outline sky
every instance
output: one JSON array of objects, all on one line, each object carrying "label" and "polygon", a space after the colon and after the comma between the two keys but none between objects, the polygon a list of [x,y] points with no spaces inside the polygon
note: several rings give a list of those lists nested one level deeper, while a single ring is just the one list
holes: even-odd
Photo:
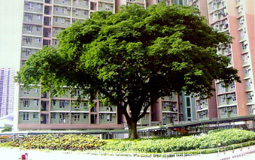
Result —
[{"label": "sky", "polygon": [[23,12],[23,0],[0,0],[0,68],[4,67],[13,68],[17,71],[19,68],[20,59],[21,39],[22,19],[23,15],[22,10]]}]

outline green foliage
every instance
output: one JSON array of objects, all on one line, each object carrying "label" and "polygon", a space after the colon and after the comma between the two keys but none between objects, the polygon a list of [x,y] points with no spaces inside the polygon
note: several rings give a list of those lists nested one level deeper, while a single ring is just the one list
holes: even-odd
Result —
[{"label": "green foliage", "polygon": [[12,127],[4,127],[1,132],[7,132],[12,131]]},{"label": "green foliage", "polygon": [[61,150],[80,150],[97,149],[105,143],[96,137],[94,137],[87,135],[79,135],[69,134],[61,136],[59,135],[49,134],[47,135],[46,135],[29,136],[21,139],[21,144],[19,144],[19,140],[17,140],[3,144],[3,146],[19,147],[29,149],[42,149]]},{"label": "green foliage", "polygon": [[[52,87],[57,93],[61,93],[62,87],[67,86],[71,87],[72,91],[76,89],[82,89],[84,96],[90,95],[90,103],[96,97],[95,95],[99,93],[102,99],[106,98],[112,105],[116,105],[125,116],[133,138],[137,138],[135,129],[137,121],[146,114],[146,109],[160,97],[169,95],[172,92],[179,93],[183,91],[187,93],[194,92],[206,96],[210,95],[213,89],[211,84],[214,79],[218,79],[223,81],[227,84],[235,80],[240,81],[235,69],[228,67],[229,61],[227,57],[215,54],[218,47],[225,47],[231,42],[231,38],[224,33],[219,33],[208,26],[204,18],[200,16],[198,10],[193,7],[175,6],[168,6],[161,3],[158,5],[152,5],[146,9],[137,5],[124,6],[118,13],[114,14],[105,11],[93,13],[90,19],[80,22],[76,21],[71,27],[67,28],[58,35],[59,41],[59,45],[57,49],[50,47],[46,47],[28,59],[23,67],[18,73],[16,80],[28,87],[36,86],[41,82],[44,91],[52,91]],[[127,111],[128,106],[131,113],[129,117]],[[148,104],[144,107],[143,113],[141,111],[144,104]]]},{"label": "green foliage", "polygon": [[[204,149],[213,148],[217,148],[219,143],[221,143],[221,147],[244,142],[252,140],[255,140],[255,133],[249,131],[236,129],[226,129],[228,130],[223,130],[215,132],[212,132],[207,135],[197,136],[187,136],[179,138],[154,139],[150,139],[128,140],[107,140],[105,145],[101,146],[101,150],[126,151],[133,152],[152,152],[156,153],[169,152],[184,151],[191,150]],[[214,150],[203,150],[202,153],[210,153],[215,152]],[[200,152],[198,151],[190,151],[193,152]]]}]

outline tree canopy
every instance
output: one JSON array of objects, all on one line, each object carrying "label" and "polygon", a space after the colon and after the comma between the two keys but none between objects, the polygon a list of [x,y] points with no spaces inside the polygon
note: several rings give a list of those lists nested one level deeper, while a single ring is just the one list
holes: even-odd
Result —
[{"label": "tree canopy", "polygon": [[[76,21],[72,26],[67,28],[58,35],[59,41],[58,48],[46,47],[30,57],[18,73],[17,81],[24,84],[26,87],[37,86],[40,82],[45,91],[52,91],[53,88],[60,93],[63,86],[69,86],[73,89],[80,89],[84,90],[84,95],[89,94],[92,101],[97,93],[107,99],[111,104],[116,105],[121,112],[126,118],[130,131],[130,138],[137,138],[136,127],[137,121],[146,114],[147,108],[159,98],[168,95],[172,92],[180,93],[184,91],[189,93],[194,92],[206,96],[210,95],[213,90],[212,81],[216,79],[229,83],[235,80],[239,81],[237,74],[237,70],[229,67],[229,59],[224,56],[215,54],[218,47],[226,47],[232,40],[227,34],[218,32],[209,27],[205,19],[199,15],[199,11],[193,7],[175,6],[169,6],[161,4],[151,6],[146,9],[137,5],[123,6],[119,12],[115,14],[106,11],[96,12],[92,14],[91,18],[81,22]],[[127,111],[128,106],[130,112]]]}]

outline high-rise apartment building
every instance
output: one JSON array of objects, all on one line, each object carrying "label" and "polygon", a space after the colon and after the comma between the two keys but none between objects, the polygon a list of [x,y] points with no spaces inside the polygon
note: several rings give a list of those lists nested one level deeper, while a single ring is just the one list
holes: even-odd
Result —
[{"label": "high-rise apartment building", "polygon": [[[85,100],[79,105],[75,105],[75,100],[80,92],[77,91],[76,96],[72,97],[67,90],[65,95],[61,97],[53,97],[51,100],[48,93],[41,93],[39,89],[24,90],[21,83],[19,93],[19,105],[18,128],[21,129],[43,129],[86,128],[124,128],[117,116],[117,111],[115,107],[108,106],[104,106],[97,100],[96,106],[91,109],[88,106],[87,100]],[[89,18],[91,13],[96,11],[105,10],[115,13],[115,0],[24,0],[24,7],[23,24],[22,33],[21,56],[21,68],[28,57],[39,50],[44,46],[50,46],[48,45],[56,46],[58,43],[56,36],[59,32],[68,27],[75,21],[78,20],[82,21],[85,19]]]},{"label": "high-rise apartment building", "polygon": [[2,117],[6,115],[12,115],[14,107],[14,77],[15,73],[14,69],[8,68],[0,68],[0,117]]},{"label": "high-rise apartment building", "polygon": [[[208,111],[214,114],[213,117],[217,111],[217,118],[227,118],[241,116],[251,115],[255,113],[254,84],[254,75],[255,71],[254,64],[255,66],[254,51],[254,38],[255,26],[254,28],[255,0],[194,0],[189,0],[189,5],[194,5],[200,10],[202,15],[205,15],[208,19],[209,25],[220,32],[223,32],[233,37],[233,43],[226,48],[218,48],[217,54],[223,55],[229,57],[231,63],[228,67],[235,67],[238,71],[238,75],[240,76],[242,83],[234,82],[227,86],[220,81],[215,79],[215,84],[212,84],[215,86],[216,92],[212,98],[204,100],[201,104],[199,101],[196,105],[198,115],[198,119],[203,118],[199,111],[204,109],[203,104],[207,105],[211,104],[212,107]],[[205,10],[207,10],[207,16],[205,11]],[[216,104],[213,102],[216,100]],[[197,101],[200,100],[198,97]],[[207,102],[211,101],[211,103]]]},{"label": "high-rise apartment building", "polygon": [[[199,96],[193,97],[184,93],[180,95],[172,94],[168,96],[160,98],[157,102],[148,109],[146,116],[139,120],[138,125],[145,126],[151,125],[166,124],[182,121],[207,120],[217,118],[226,118],[254,114],[255,105],[254,92],[255,87],[253,82],[255,71],[254,43],[255,23],[254,25],[255,4],[255,0],[170,0],[164,3],[169,4],[192,5],[199,9],[202,15],[208,19],[208,24],[220,32],[224,32],[234,37],[233,43],[226,48],[219,48],[216,53],[230,57],[231,63],[230,67],[238,69],[238,74],[241,78],[242,83],[234,82],[227,86],[218,80],[215,80],[212,84],[215,89],[210,99],[203,99]],[[75,100],[82,91],[77,91],[75,96],[70,96],[68,88],[64,96],[49,98],[49,93],[41,93],[39,89],[24,90],[21,83],[19,95],[19,114],[18,129],[80,129],[103,128],[108,129],[123,128],[125,121],[114,106],[105,106],[98,100],[93,108],[88,108],[88,103],[86,99],[79,105],[75,104]],[[21,54],[21,67],[29,56],[45,46],[51,45],[55,47],[58,43],[56,36],[60,31],[71,25],[74,21],[89,18],[92,12],[100,10],[107,10],[116,13],[120,5],[128,5],[134,3],[146,7],[150,5],[159,3],[162,0],[24,0],[24,7]]]},{"label": "high-rise apartment building", "polygon": [[[65,95],[61,97],[57,97],[49,98],[49,93],[43,93],[38,89],[25,90],[20,84],[19,94],[18,129],[82,129],[103,128],[107,129],[114,128],[124,128],[123,124],[125,121],[116,108],[112,106],[105,106],[98,100],[96,100],[96,104],[93,108],[89,108],[87,99],[84,99],[82,103],[78,105],[75,103],[76,97],[83,91],[77,91],[75,96],[71,96],[68,89],[67,90]],[[90,14],[95,11],[104,10],[111,11],[115,13],[120,5],[127,5],[135,3],[144,7],[152,4],[156,4],[161,1],[151,0],[146,1],[144,0],[24,0],[24,9],[22,35],[21,56],[21,68],[28,57],[42,48],[49,45],[56,46],[58,43],[56,36],[60,31],[71,25],[74,21],[79,20],[81,21],[90,17]],[[172,94],[172,95],[161,98],[157,103],[149,108],[147,114],[137,123],[141,126],[159,124],[168,124],[180,120],[180,112],[179,99],[176,94]],[[166,2],[170,4],[174,3],[182,5],[186,5],[188,0],[171,0]]]}]

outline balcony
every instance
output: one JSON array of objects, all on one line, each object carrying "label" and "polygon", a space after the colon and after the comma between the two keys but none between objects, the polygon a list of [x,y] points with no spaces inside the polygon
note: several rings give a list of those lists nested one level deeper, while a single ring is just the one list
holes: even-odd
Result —
[{"label": "balcony", "polygon": [[166,111],[177,112],[178,111],[177,107],[177,103],[163,102],[162,103],[162,111]]},{"label": "balcony", "polygon": [[89,9],[89,0],[83,0],[85,1],[77,0],[73,0],[73,6],[76,7],[87,9]]},{"label": "balcony", "polygon": [[246,79],[245,82],[246,90],[250,90],[252,87],[251,88],[252,84],[252,79]]},{"label": "balcony", "polygon": [[95,2],[90,2],[90,10],[91,10],[94,11],[92,10],[96,11],[97,9],[97,3]]},{"label": "balcony", "polygon": [[26,13],[24,13],[24,20],[23,18],[24,23],[28,23],[33,24],[42,25],[42,15],[38,14]]},{"label": "balcony", "polygon": [[142,126],[145,125],[145,126],[149,125],[150,119],[149,118],[150,114],[147,113],[146,115],[139,120],[138,119],[138,123],[137,121],[138,125]]},{"label": "balcony", "polygon": [[[145,3],[145,1],[143,0],[125,0],[128,2],[132,2]],[[108,0],[99,0],[102,1],[108,1]],[[112,1],[110,0],[109,0],[109,2]]]},{"label": "balcony", "polygon": [[244,26],[245,21],[244,17],[242,17],[238,19],[238,23],[239,27],[240,28]]},{"label": "balcony", "polygon": [[97,124],[98,122],[97,118],[97,114],[91,114],[90,117],[90,121],[91,119],[90,123],[93,124]]},{"label": "balcony", "polygon": [[45,40],[44,38],[43,42],[43,46],[50,46],[51,44],[51,40]]},{"label": "balcony", "polygon": [[27,2],[25,0],[24,11],[29,12],[37,13],[42,14],[43,12],[43,5],[41,3]]},{"label": "balcony", "polygon": [[39,94],[40,96],[39,92],[40,90],[36,88],[35,88],[28,90],[24,89],[26,88],[21,87],[20,90],[20,97],[32,97],[30,98],[34,97],[35,98],[39,98]]},{"label": "balcony", "polygon": [[41,40],[43,39],[36,37],[29,37],[23,36],[22,42],[22,46],[30,47],[41,48]]},{"label": "balcony", "polygon": [[54,27],[60,27],[65,28],[70,26],[70,19],[66,18],[64,18],[54,17],[53,24]]},{"label": "balcony", "polygon": [[47,15],[51,15],[52,13],[52,7],[50,6],[45,6],[44,14]]},{"label": "balcony", "polygon": [[41,111],[49,111],[49,101],[41,101]]},{"label": "balcony", "polygon": [[72,16],[75,18],[80,18],[84,19],[89,18],[89,11],[88,10],[74,9],[73,10]]},{"label": "balcony", "polygon": [[89,124],[89,114],[85,113],[72,113],[71,116],[71,123],[74,124]]},{"label": "balcony", "polygon": [[51,4],[53,2],[50,0],[45,0],[43,1],[47,4]]},{"label": "balcony", "polygon": [[[114,0],[99,0],[97,1],[103,2],[107,2],[114,3]],[[127,2],[131,2],[132,1],[136,2],[140,2],[144,3],[144,0],[127,0]]]},{"label": "balcony", "polygon": [[62,31],[64,29],[60,28],[53,28],[52,37],[56,37],[58,33]]},{"label": "balcony", "polygon": [[40,26],[32,25],[24,24],[23,27],[22,34],[24,34],[34,36],[42,36],[42,27]]},{"label": "balcony", "polygon": [[246,95],[248,104],[249,102],[250,104],[253,100],[254,96],[253,92],[250,92],[246,93]]},{"label": "balcony", "polygon": [[243,53],[248,52],[248,42],[246,41],[242,42],[241,43],[241,48]]},{"label": "balcony", "polygon": [[177,121],[178,121],[177,116],[177,114],[168,113],[164,113],[163,112],[162,117],[163,124],[172,124]]},{"label": "balcony", "polygon": [[75,101],[72,101],[72,111],[85,111],[89,112],[89,106],[87,101],[83,101],[79,103]]},{"label": "balcony", "polygon": [[99,111],[104,112],[116,112],[116,107],[114,106],[109,105],[111,104],[105,104],[105,105],[101,102],[99,102]]},{"label": "balcony", "polygon": [[245,65],[249,63],[249,54],[247,53],[242,55],[243,65]]},{"label": "balcony", "polygon": [[21,99],[20,102],[19,106],[19,110],[35,110],[39,111],[39,100],[37,99]]},{"label": "balcony", "polygon": [[46,26],[51,26],[51,17],[44,17],[44,23],[42,23]]},{"label": "balcony", "polygon": [[114,8],[113,10],[113,6],[114,5],[110,4],[99,2],[98,5],[98,11],[109,11],[113,12]]},{"label": "balcony", "polygon": [[206,120],[210,119],[208,117],[208,110],[204,111],[197,112],[198,118],[199,121]]},{"label": "balcony", "polygon": [[116,114],[102,113],[100,113],[99,115],[100,119],[99,117],[99,123],[102,124],[109,124],[116,123]]},{"label": "balcony", "polygon": [[70,13],[71,8],[69,7],[63,7],[55,6],[54,9],[53,13],[55,17],[56,16],[70,16],[70,15],[71,11]]},{"label": "balcony", "polygon": [[69,124],[69,113],[57,113],[51,112],[51,118],[50,123],[53,124]]},{"label": "balcony", "polygon": [[43,124],[49,124],[49,114],[41,114],[41,116],[40,123]]},{"label": "balcony", "polygon": [[35,49],[32,49],[22,48],[21,57],[22,59],[26,59],[31,55],[37,52],[39,50]]},{"label": "balcony", "polygon": [[69,100],[52,100],[51,103],[51,111],[69,111]]},{"label": "balcony", "polygon": [[54,0],[54,4],[63,5],[70,6],[71,4],[71,0]]},{"label": "balcony", "polygon": [[51,38],[51,28],[44,28],[43,31],[43,37],[46,38]]},{"label": "balcony", "polygon": [[161,97],[162,100],[167,101],[176,101],[177,99],[177,95],[173,93],[171,93],[170,96],[167,96]]},{"label": "balcony", "polygon": [[242,16],[243,14],[243,6],[239,6],[237,9],[237,14],[238,16]]},{"label": "balcony", "polygon": [[237,115],[237,108],[234,106],[227,106],[229,107],[224,107],[219,109],[219,114],[220,118],[227,118],[236,117]]},{"label": "balcony", "polygon": [[19,119],[18,117],[19,121],[19,124],[39,124],[39,113],[37,112],[19,112]]}]

